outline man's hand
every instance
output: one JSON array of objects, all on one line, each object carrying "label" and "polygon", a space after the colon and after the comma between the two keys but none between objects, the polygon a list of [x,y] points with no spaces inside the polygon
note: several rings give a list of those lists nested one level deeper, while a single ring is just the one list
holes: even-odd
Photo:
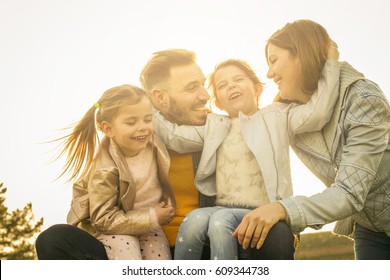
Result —
[{"label": "man's hand", "polygon": [[283,206],[280,203],[274,202],[257,208],[245,215],[242,221],[233,233],[232,236],[238,238],[239,245],[240,243],[244,249],[247,249],[250,243],[251,248],[255,248],[260,249],[264,242],[267,236],[270,229],[280,220],[286,220],[287,214]]}]

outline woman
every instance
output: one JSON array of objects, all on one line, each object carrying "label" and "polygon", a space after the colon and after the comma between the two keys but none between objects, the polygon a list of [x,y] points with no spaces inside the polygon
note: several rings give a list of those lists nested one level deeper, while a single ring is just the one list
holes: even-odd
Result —
[{"label": "woman", "polygon": [[[296,154],[305,164],[328,188],[323,192],[309,197],[297,196],[289,198],[260,207],[248,213],[233,234],[244,247],[260,247],[272,226],[280,220],[287,220],[294,232],[299,232],[307,227],[320,228],[325,224],[338,221],[335,228],[336,233],[347,235],[355,238],[355,258],[360,259],[390,259],[390,177],[389,172],[390,160],[389,143],[390,113],[389,102],[376,84],[368,80],[347,63],[342,63],[340,73],[340,86],[338,98],[334,105],[334,110],[330,120],[321,131],[299,134],[292,139],[292,146]],[[285,26],[273,34],[266,43],[265,53],[269,68],[267,76],[273,79],[279,88],[278,100],[284,102],[307,103],[316,88],[326,57],[329,36],[322,26],[310,20],[298,20]]]}]

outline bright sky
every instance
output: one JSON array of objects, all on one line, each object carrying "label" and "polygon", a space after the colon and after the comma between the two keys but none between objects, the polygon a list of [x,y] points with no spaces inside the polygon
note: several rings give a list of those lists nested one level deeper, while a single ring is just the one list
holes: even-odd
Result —
[{"label": "bright sky", "polygon": [[[389,97],[390,33],[389,1],[383,0],[310,0],[305,1],[271,0],[234,0],[214,1],[206,0],[180,1],[141,0],[137,1],[121,0],[104,1],[100,0],[0,0],[0,121],[1,127],[0,150],[0,181],[8,188],[6,204],[10,210],[22,207],[32,201],[35,218],[45,217],[44,228],[57,223],[65,223],[71,197],[71,185],[62,179],[55,181],[64,161],[50,162],[55,155],[54,145],[42,143],[62,135],[60,129],[79,120],[90,106],[110,87],[127,83],[139,85],[138,75],[152,52],[168,48],[187,48],[197,52],[199,63],[207,76],[218,61],[233,57],[247,60],[257,72],[261,80],[266,83],[261,102],[265,104],[270,102],[276,92],[273,81],[266,79],[266,65],[264,57],[264,45],[267,38],[275,31],[291,21],[304,18],[311,19],[323,25],[339,46],[340,60],[345,60],[378,84]],[[322,190],[324,186],[292,155],[292,172],[295,194],[310,195]]]}]

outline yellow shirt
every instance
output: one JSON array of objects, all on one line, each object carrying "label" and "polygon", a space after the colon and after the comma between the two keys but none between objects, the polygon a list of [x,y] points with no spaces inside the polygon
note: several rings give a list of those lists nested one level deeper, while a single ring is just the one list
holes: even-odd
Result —
[{"label": "yellow shirt", "polygon": [[168,150],[171,160],[171,164],[169,172],[169,177],[176,200],[176,211],[174,219],[167,225],[162,227],[171,247],[175,245],[177,234],[182,221],[187,214],[193,210],[198,208],[198,192],[194,184],[194,179],[192,155],[191,153],[187,154],[181,154]]}]

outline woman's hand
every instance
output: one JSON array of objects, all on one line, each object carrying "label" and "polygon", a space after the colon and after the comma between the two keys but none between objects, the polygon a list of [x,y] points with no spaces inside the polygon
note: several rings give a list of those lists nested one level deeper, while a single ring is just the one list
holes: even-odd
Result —
[{"label": "woman's hand", "polygon": [[257,208],[245,215],[242,221],[231,236],[237,237],[239,244],[241,244],[244,249],[247,249],[249,245],[254,248],[260,249],[264,242],[267,236],[270,229],[280,220],[286,220],[287,214],[283,206],[280,203],[274,202]]},{"label": "woman's hand", "polygon": [[332,40],[330,40],[328,48],[327,59],[330,60],[334,60],[338,61],[339,59],[339,53],[337,44]]},{"label": "woman's hand", "polygon": [[160,226],[167,224],[172,221],[173,218],[175,213],[173,206],[164,202],[162,202],[156,206],[155,207],[155,211],[159,225],[162,225]]}]

